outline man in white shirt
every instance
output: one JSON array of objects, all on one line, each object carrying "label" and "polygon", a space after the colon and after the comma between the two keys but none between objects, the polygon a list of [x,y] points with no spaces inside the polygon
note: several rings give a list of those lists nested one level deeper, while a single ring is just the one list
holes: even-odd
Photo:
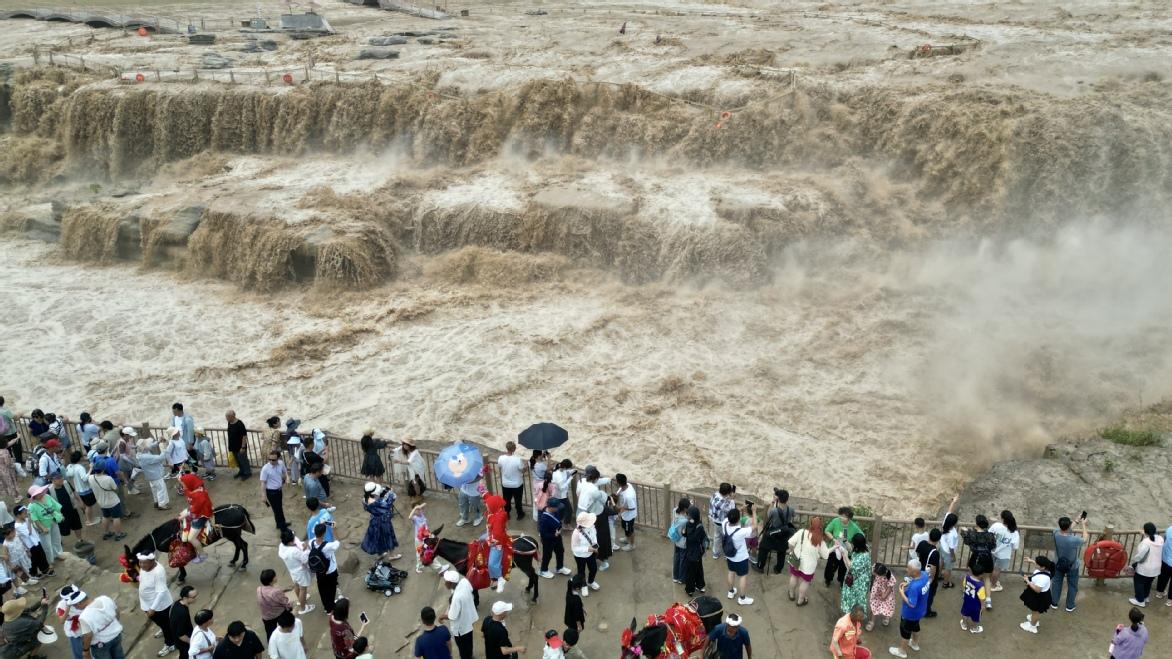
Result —
[{"label": "man in white shirt", "polygon": [[175,650],[176,644],[170,623],[170,610],[174,600],[168,588],[166,569],[157,560],[154,552],[147,554],[136,554],[140,568],[138,593],[140,608],[149,619],[161,629],[164,639],[164,646],[158,656],[164,656]]},{"label": "man in white shirt", "polygon": [[90,598],[82,593],[82,600],[73,606],[81,610],[78,620],[82,641],[82,654],[84,659],[125,659],[125,654],[121,643],[123,628],[118,618],[118,606],[111,598],[104,596]]},{"label": "man in white shirt", "polygon": [[296,618],[291,612],[286,611],[277,618],[278,627],[272,634],[268,640],[268,655],[270,659],[307,659],[301,620]]},{"label": "man in white shirt", "polygon": [[512,515],[512,505],[515,501],[516,509],[516,519],[520,520],[524,518],[522,503],[522,496],[524,488],[524,475],[528,465],[526,461],[516,454],[516,444],[509,440],[506,444],[506,453],[498,458],[498,463],[501,475],[502,487],[502,495],[505,500],[505,511],[507,515]]},{"label": "man in white shirt", "polygon": [[623,545],[622,551],[632,551],[635,547],[634,540],[635,520],[637,516],[637,502],[635,490],[628,480],[625,474],[616,474],[615,479],[619,486],[618,493],[619,516],[625,537],[619,537],[618,542]]},{"label": "man in white shirt", "polygon": [[314,537],[310,544],[310,549],[308,554],[310,570],[313,566],[314,549],[318,549],[328,562],[328,567],[324,573],[315,573],[320,597],[326,614],[332,614],[337,592],[338,578],[336,556],[336,551],[341,546],[338,540],[327,542],[325,538],[327,529],[326,524],[318,524],[314,529]]},{"label": "man in white shirt", "polygon": [[605,492],[601,489],[610,483],[610,479],[601,477],[599,470],[591,465],[586,465],[584,472],[584,478],[579,481],[577,489],[578,499],[576,512],[588,512],[597,516],[603,512],[607,496]]},{"label": "man in white shirt", "polygon": [[188,653],[188,659],[211,659],[216,646],[217,639],[215,634],[210,628],[213,621],[213,611],[206,609],[202,609],[195,614],[194,621],[196,628],[191,635],[191,641]]},{"label": "man in white shirt", "polygon": [[558,501],[559,510],[564,524],[573,519],[574,515],[569,499],[571,491],[571,484],[576,472],[571,461],[564,458],[557,466],[551,476],[551,483],[554,490],[549,498]]},{"label": "man in white shirt", "polygon": [[908,554],[908,560],[915,559],[919,560],[916,550],[920,542],[927,541],[929,536],[929,532],[926,528],[926,521],[921,517],[916,517],[913,522],[915,530],[911,537],[911,541]]},{"label": "man in white shirt", "polygon": [[452,595],[448,611],[440,617],[440,622],[448,621],[449,630],[459,651],[460,659],[473,659],[473,630],[478,617],[475,604],[473,590],[470,582],[455,570],[448,570],[443,574],[445,586],[452,591]]}]

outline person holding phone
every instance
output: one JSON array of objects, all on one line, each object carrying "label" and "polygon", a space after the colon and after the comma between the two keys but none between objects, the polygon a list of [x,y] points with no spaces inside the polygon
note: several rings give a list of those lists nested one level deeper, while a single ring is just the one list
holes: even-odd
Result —
[{"label": "person holding phone", "polygon": [[1085,510],[1079,518],[1080,534],[1076,536],[1072,531],[1072,520],[1068,517],[1061,517],[1058,521],[1058,528],[1053,531],[1053,537],[1056,550],[1055,567],[1051,582],[1050,592],[1052,600],[1052,608],[1057,608],[1062,596],[1063,583],[1067,588],[1065,611],[1075,612],[1081,566],[1080,559],[1084,547],[1089,541]]},{"label": "person holding phone", "polygon": [[336,601],[329,619],[331,644],[335,659],[353,659],[356,655],[353,649],[353,644],[357,637],[362,636],[369,621],[364,611],[361,615],[361,621],[359,629],[356,633],[348,621],[350,610],[350,599],[342,598]]}]

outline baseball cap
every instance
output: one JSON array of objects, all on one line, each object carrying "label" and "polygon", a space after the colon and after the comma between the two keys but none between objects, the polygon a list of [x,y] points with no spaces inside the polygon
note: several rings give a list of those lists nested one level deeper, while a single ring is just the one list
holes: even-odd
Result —
[{"label": "baseball cap", "polygon": [[136,431],[133,427],[127,426],[122,428],[121,433],[130,437],[136,437],[138,436]]},{"label": "baseball cap", "polygon": [[498,615],[509,612],[513,609],[513,605],[511,603],[504,601],[496,601],[492,607],[492,615]]},{"label": "baseball cap", "polygon": [[562,647],[563,643],[556,630],[550,630],[546,631],[545,636],[546,644],[552,649],[558,649]]}]

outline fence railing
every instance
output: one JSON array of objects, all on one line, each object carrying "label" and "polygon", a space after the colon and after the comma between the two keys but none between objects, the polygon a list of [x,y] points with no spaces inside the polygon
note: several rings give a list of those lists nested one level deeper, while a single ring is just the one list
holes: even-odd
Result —
[{"label": "fence railing", "polygon": [[[681,497],[686,497],[700,509],[703,519],[707,520],[711,494],[673,488],[671,484],[656,485],[632,482],[638,502],[637,526],[664,534],[673,519],[675,507]],[[912,520],[856,516],[855,520],[867,536],[872,562],[881,562],[896,570],[902,569],[908,559],[911,539],[916,530]],[[327,432],[331,477],[368,480],[361,472],[365,455],[358,441],[332,435]],[[1053,555],[1053,528],[1034,526],[1019,526],[1022,547],[1013,554],[1008,572],[1026,573],[1025,558],[1040,555]],[[1110,527],[1091,533],[1092,542],[1099,538],[1109,538],[1122,544],[1128,556],[1134,555],[1143,537],[1142,531],[1117,531]],[[254,468],[259,469],[268,450],[262,431],[248,429],[246,439],[247,451]],[[217,465],[227,465],[228,441],[226,428],[203,428],[216,450]],[[500,480],[499,466],[494,459],[502,453],[498,450],[478,444],[490,468],[485,482],[491,490]],[[419,448],[427,464],[425,483],[434,492],[445,488],[434,476],[434,462],[439,452]],[[800,528],[806,528],[811,517],[818,516],[828,523],[837,514],[833,512],[797,510],[793,522]],[[37,441],[28,430],[28,417],[17,417],[18,435],[27,455]],[[169,428],[145,424],[133,425],[139,437],[162,439]],[[385,480],[396,484],[389,447],[377,451],[386,468]],[[958,544],[956,570],[966,570],[969,552],[962,539]],[[76,422],[64,423],[73,449],[81,446]],[[532,506],[533,483],[527,471],[523,499],[526,506]],[[767,507],[757,497],[750,495],[741,499],[752,501],[761,515]],[[942,521],[927,521],[927,528],[938,528]],[[1086,575],[1085,562],[1081,572]],[[572,487],[576,490],[576,478]]]}]

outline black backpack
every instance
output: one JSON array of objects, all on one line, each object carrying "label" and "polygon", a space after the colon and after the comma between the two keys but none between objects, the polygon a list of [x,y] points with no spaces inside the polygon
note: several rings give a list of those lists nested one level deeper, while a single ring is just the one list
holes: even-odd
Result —
[{"label": "black backpack", "polygon": [[[726,558],[730,558],[736,555],[737,551],[736,545],[733,539],[733,534],[729,533],[722,533],[722,550]],[[732,532],[735,533],[736,529]]]},{"label": "black backpack", "polygon": [[307,562],[307,566],[310,571],[315,574],[327,574],[330,563],[329,559],[325,556],[321,546],[311,542]]},{"label": "black backpack", "polygon": [[990,531],[977,531],[965,540],[970,549],[970,554],[968,565],[970,570],[979,570],[986,575],[993,570],[994,562],[992,551],[996,541],[995,537]]}]

